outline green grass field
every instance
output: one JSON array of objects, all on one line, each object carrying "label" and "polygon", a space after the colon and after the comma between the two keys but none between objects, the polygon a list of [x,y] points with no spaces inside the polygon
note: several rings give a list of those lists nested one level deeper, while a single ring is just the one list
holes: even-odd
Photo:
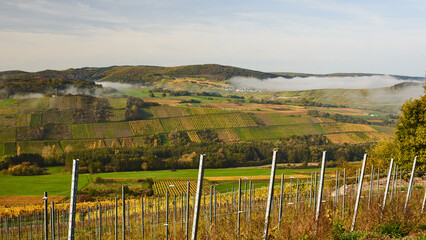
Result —
[{"label": "green grass field", "polygon": [[17,99],[3,99],[5,100],[0,100],[0,108],[2,108],[9,107],[9,106],[19,100]]},{"label": "green grass field", "polygon": [[[56,195],[70,195],[71,183],[71,174],[66,173],[62,173],[58,168],[53,168],[52,171],[47,171],[51,173],[46,175],[32,176],[13,176],[0,174],[0,185],[2,186],[0,189],[0,196],[33,196],[38,195],[42,196],[44,191],[47,191],[49,196]],[[88,177],[85,175],[80,175],[78,185],[80,189],[85,186],[88,182]]]},{"label": "green grass field", "polygon": [[[0,174],[0,196],[21,196],[42,195],[44,191],[48,191],[49,195],[70,195],[71,174],[67,172],[63,172],[63,167],[52,167],[47,169],[48,175],[32,176],[13,176]],[[186,169],[174,171],[166,170],[130,172],[119,172],[95,174],[79,174],[79,190],[91,182],[93,182],[96,177],[116,179],[132,179],[153,178],[154,180],[167,179],[197,178],[198,169]],[[204,177],[233,177],[270,176],[270,168],[228,168],[226,169],[205,169]],[[292,175],[300,175],[305,173],[308,178],[310,172],[318,171],[320,169],[276,169],[277,176],[283,173],[287,176]],[[218,185],[217,189],[226,191],[230,186],[234,186],[238,180],[228,180]],[[257,180],[256,186],[262,186],[268,183]]]}]

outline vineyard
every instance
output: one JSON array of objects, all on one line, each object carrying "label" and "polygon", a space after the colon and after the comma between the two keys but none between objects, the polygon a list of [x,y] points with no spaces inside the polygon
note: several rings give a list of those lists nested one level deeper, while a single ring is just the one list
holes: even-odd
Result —
[{"label": "vineyard", "polygon": [[63,124],[69,125],[73,124],[73,115],[71,110],[64,110],[60,111],[56,109],[50,109],[48,110],[43,112],[43,125],[54,125],[52,124],[59,125],[65,125]]},{"label": "vineyard", "polygon": [[108,98],[109,105],[114,109],[124,109],[126,105],[127,102],[127,98]]},{"label": "vineyard", "polygon": [[[182,195],[187,192],[187,183],[189,182],[190,184],[190,194],[193,195],[196,193],[196,187],[197,183],[196,180],[188,181],[189,180],[159,180],[154,182],[153,188],[154,192],[154,195],[159,196],[164,196],[166,195],[166,191],[168,191],[169,195],[175,196]],[[210,184],[204,183],[203,186],[203,190],[204,192],[208,192],[210,188]]]},{"label": "vineyard", "polygon": [[12,142],[16,141],[16,133],[15,129],[0,129],[0,134],[2,141],[7,142]]},{"label": "vineyard", "polygon": [[225,142],[232,142],[239,141],[240,139],[235,129],[219,129],[221,130],[216,130],[216,132],[218,136],[219,139]]},{"label": "vineyard", "polygon": [[197,115],[218,114],[225,113],[229,113],[229,111],[221,110],[216,108],[194,107],[180,107],[162,106],[158,106],[156,107],[152,107],[151,109],[153,114],[155,118],[172,118],[188,116]]},{"label": "vineyard", "polygon": [[[392,238],[423,239],[426,233],[424,227],[426,220],[422,204],[425,194],[425,181],[420,178],[414,178],[412,188],[408,189],[409,183],[405,180],[410,174],[396,169],[391,175],[383,174],[377,175],[377,171],[365,171],[361,178],[353,172],[339,173],[325,177],[322,185],[320,175],[316,172],[305,178],[283,178],[274,185],[270,211],[268,211],[268,187],[260,187],[251,180],[240,179],[233,182],[232,189],[226,192],[216,191],[215,185],[203,184],[199,201],[200,209],[197,229],[199,238],[204,239],[261,239],[264,231],[264,226],[268,227],[268,239],[387,239]],[[141,238],[146,239],[183,239],[191,235],[196,201],[195,179],[164,179],[154,182],[154,196],[129,196],[126,189],[114,198],[99,199],[99,201],[77,202],[75,229],[76,239],[86,239],[95,238],[114,239],[115,235],[129,239]],[[1,206],[0,211],[0,238],[7,239],[54,237],[60,239],[66,239],[69,220],[69,203],[63,201],[63,196],[49,196],[45,200],[48,208],[44,208],[42,196],[26,197],[0,197]],[[48,225],[44,226],[43,221],[47,221]],[[120,179],[124,184],[127,179]],[[187,188],[190,182],[189,195]],[[47,212],[46,219],[42,215]],[[265,218],[269,220],[266,226]]]},{"label": "vineyard", "polygon": [[[344,123],[339,123],[327,118],[317,118],[306,115],[306,111],[300,107],[293,107],[304,110],[296,115],[289,111],[273,110],[275,106],[265,112],[254,111],[256,106],[245,106],[247,111],[236,111],[235,106],[227,110],[221,108],[213,102],[206,105],[200,103],[201,107],[175,106],[164,105],[147,107],[142,110],[151,114],[152,119],[147,120],[125,121],[125,109],[128,98],[107,98],[107,102],[100,99],[87,96],[62,96],[64,97],[10,100],[1,100],[0,105],[0,142],[16,142],[7,146],[3,145],[1,155],[8,153],[16,153],[17,149],[8,149],[19,141],[23,147],[25,152],[33,151],[39,153],[44,151],[31,146],[44,146],[39,142],[61,142],[60,149],[78,149],[106,147],[120,147],[131,148],[141,146],[167,145],[176,143],[169,142],[169,133],[176,131],[187,134],[192,142],[199,143],[209,141],[201,138],[197,131],[208,130],[214,130],[219,140],[225,144],[243,141],[270,140],[294,136],[326,134],[332,143],[369,143],[392,137],[394,128],[382,126]],[[99,103],[109,104],[102,113],[94,111],[93,107]],[[152,138],[149,144],[145,138],[155,136],[162,137],[154,143]],[[167,98],[158,98],[168,103]],[[36,141],[33,145],[24,142]],[[233,102],[226,102],[225,105],[230,106]]]},{"label": "vineyard", "polygon": [[92,139],[101,138],[128,137],[133,135],[130,127],[128,122],[112,122],[110,123],[105,123],[83,124],[76,124],[71,126],[71,128],[73,139]]},{"label": "vineyard", "polygon": [[133,121],[129,123],[134,134],[135,135],[144,135],[158,133],[163,132],[164,130],[161,123],[160,124],[160,120],[156,119],[154,120],[147,120]]},{"label": "vineyard", "polygon": [[196,131],[191,131],[187,132],[187,133],[189,137],[192,142],[196,142],[198,143],[202,142],[202,141],[198,135]]},{"label": "vineyard", "polygon": [[104,141],[103,140],[99,140],[93,139],[95,140],[64,140],[60,141],[62,148],[64,152],[67,152],[75,150],[91,149],[96,148],[101,148],[105,147]]},{"label": "vineyard", "polygon": [[125,111],[123,110],[110,110],[109,120],[112,121],[124,121],[125,119]]},{"label": "vineyard", "polygon": [[18,140],[17,145],[20,149],[21,154],[22,153],[36,153],[41,154],[41,155],[46,157],[50,156],[54,156],[55,154],[59,154],[63,153],[63,151],[59,142],[55,141],[19,141]]},{"label": "vineyard", "polygon": [[65,110],[66,109],[79,109],[84,108],[88,105],[87,104],[85,100],[86,97],[78,96],[73,97],[67,96],[69,97],[59,97],[49,98],[48,104],[48,108],[53,109]]}]

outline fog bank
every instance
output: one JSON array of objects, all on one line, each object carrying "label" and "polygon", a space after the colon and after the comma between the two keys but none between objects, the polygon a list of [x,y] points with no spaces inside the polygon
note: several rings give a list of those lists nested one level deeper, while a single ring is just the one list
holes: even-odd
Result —
[{"label": "fog bank", "polygon": [[350,77],[309,77],[303,78],[299,77],[291,78],[285,78],[281,77],[277,78],[271,78],[262,80],[254,78],[240,77],[235,77],[230,79],[231,84],[238,88],[255,89],[259,90],[280,91],[294,91],[320,89],[367,89],[389,87],[405,81],[403,81],[388,75],[381,76],[380,74],[376,76]]},{"label": "fog bank", "polygon": [[102,87],[107,88],[107,87],[117,89],[119,89],[132,88],[136,86],[132,84],[121,83],[115,82],[94,82],[97,84],[102,85]]}]

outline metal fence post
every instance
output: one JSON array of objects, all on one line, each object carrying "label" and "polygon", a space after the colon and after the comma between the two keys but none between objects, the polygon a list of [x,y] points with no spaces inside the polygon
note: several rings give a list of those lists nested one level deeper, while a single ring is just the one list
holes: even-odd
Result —
[{"label": "metal fence post", "polygon": [[372,195],[372,191],[374,178],[374,169],[373,165],[371,165],[370,180],[369,196],[368,201],[368,208],[370,208],[370,204]]},{"label": "metal fence post", "polygon": [[346,187],[346,168],[344,168],[343,171],[343,191],[342,206],[342,218],[344,218],[345,212],[345,203]]},{"label": "metal fence post", "polygon": [[169,216],[169,196],[168,189],[166,189],[166,197],[165,195],[166,201],[166,205],[165,224],[164,223],[165,227],[165,239],[167,240],[168,238],[168,228],[169,220],[168,222]]},{"label": "metal fence post", "polygon": [[324,180],[325,170],[325,163],[326,151],[323,151],[322,160],[321,171],[320,175],[318,192],[317,199],[317,205],[315,221],[316,221],[315,232],[316,233],[317,233],[318,227],[319,216],[320,212],[322,199],[323,189]]},{"label": "metal fence post", "polygon": [[405,213],[409,200],[411,196],[411,193],[413,186],[414,173],[416,164],[417,156],[415,156],[412,169],[411,173],[410,180],[408,187],[407,196],[406,194],[406,199],[404,207],[404,213]]},{"label": "metal fence post", "polygon": [[[192,231],[192,235],[191,240],[196,240],[197,238],[198,224],[200,208],[200,203],[202,191],[203,178],[204,172],[203,163],[205,155],[200,155],[200,159],[198,177],[196,194],[196,198],[194,208],[194,215]],[[209,200],[212,201],[212,199]]]},{"label": "metal fence post", "polygon": [[312,200],[313,184],[313,173],[311,173],[310,184],[309,199],[309,207],[311,210],[312,206]]},{"label": "metal fence post", "polygon": [[[145,238],[145,234],[144,221],[144,199],[142,195],[141,197],[141,228],[142,238]],[[176,210],[176,207],[175,208]]]},{"label": "metal fence post", "polygon": [[424,185],[425,191],[424,198],[423,199],[422,208],[421,212],[423,213],[425,207],[426,199],[426,180],[425,182],[425,187]]},{"label": "metal fence post", "polygon": [[385,207],[388,193],[390,181],[392,170],[394,160],[392,157],[391,162],[389,168],[387,179],[387,180],[384,196],[382,207],[382,213]]},{"label": "metal fence post", "polygon": [[44,204],[43,220],[44,232],[44,239],[47,240],[48,240],[48,221],[47,216],[48,212],[47,207],[47,201],[48,197],[47,192],[44,192],[44,198],[43,196]]},{"label": "metal fence post", "polygon": [[189,205],[190,189],[190,181],[188,181],[187,184],[187,193],[186,197],[185,220],[185,227],[186,239],[188,240],[189,238]]},{"label": "metal fence post", "polygon": [[351,231],[352,233],[355,227],[355,225],[357,214],[358,207],[359,205],[359,201],[362,191],[362,187],[364,175],[366,162],[367,158],[367,154],[364,154],[364,157],[362,165],[362,170],[361,168],[359,183],[357,192],[356,201],[355,205],[354,212],[351,229]]},{"label": "metal fence post", "polygon": [[51,236],[52,240],[55,240],[55,208],[53,200],[51,203]]},{"label": "metal fence post", "polygon": [[276,155],[277,151],[273,151],[273,155],[272,162],[270,179],[268,192],[267,205],[265,218],[264,231],[263,236],[263,240],[266,240],[268,236],[269,221],[271,210],[271,206],[273,199],[273,193],[275,176],[276,162]]},{"label": "metal fence post", "polygon": [[238,201],[237,208],[238,206],[237,213],[237,238],[239,238],[240,232],[240,215],[242,211],[241,210],[241,178],[239,179],[238,196]]},{"label": "metal fence post", "polygon": [[118,238],[118,212],[117,197],[115,197],[115,211],[114,222],[115,226],[114,224],[115,236],[115,240],[119,239]]},{"label": "metal fence post", "polygon": [[252,200],[252,180],[250,180],[249,185],[249,201],[248,205],[249,203],[248,208],[248,220],[250,223],[251,216]]},{"label": "metal fence post", "polygon": [[281,176],[280,193],[279,207],[278,218],[278,228],[280,228],[280,225],[282,217],[282,212],[283,196],[283,189],[284,185],[283,187],[284,181],[284,174],[283,172]]},{"label": "metal fence post", "polygon": [[126,237],[126,229],[125,225],[126,223],[125,210],[126,206],[125,197],[125,187],[126,186],[122,185],[122,240],[124,240]]},{"label": "metal fence post", "polygon": [[73,162],[73,171],[71,187],[71,198],[70,202],[69,221],[68,240],[74,240],[75,236],[74,235],[75,222],[76,208],[76,204],[77,198],[76,200],[78,188],[78,177],[79,159],[74,159]]},{"label": "metal fence post", "polygon": [[380,195],[380,168],[376,169],[378,170],[377,181],[377,196],[378,202],[380,201],[380,197],[379,199]]},{"label": "metal fence post", "polygon": [[99,236],[98,234],[99,240],[103,239],[102,238],[102,207],[101,203],[98,204],[99,212]]}]

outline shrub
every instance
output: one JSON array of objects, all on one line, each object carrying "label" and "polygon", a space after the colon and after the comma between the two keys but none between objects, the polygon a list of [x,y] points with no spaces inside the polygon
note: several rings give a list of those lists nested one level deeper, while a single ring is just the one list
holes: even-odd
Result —
[{"label": "shrub", "polygon": [[14,166],[13,166],[8,169],[8,173],[14,176],[26,176],[41,175],[45,173],[44,169],[39,167],[35,165],[32,165],[28,162],[22,162],[24,163]]},{"label": "shrub", "polygon": [[95,183],[103,183],[104,182],[102,178],[100,177],[96,177],[94,180]]},{"label": "shrub", "polygon": [[337,240],[357,240],[363,237],[364,236],[360,233],[356,232],[347,232],[346,230],[340,222],[335,222],[333,225],[332,232],[331,230],[332,239]]},{"label": "shrub", "polygon": [[386,235],[392,238],[401,238],[407,236],[409,233],[408,229],[406,227],[403,223],[397,222],[391,222],[384,225],[380,225],[377,230],[377,232],[383,235]]}]

